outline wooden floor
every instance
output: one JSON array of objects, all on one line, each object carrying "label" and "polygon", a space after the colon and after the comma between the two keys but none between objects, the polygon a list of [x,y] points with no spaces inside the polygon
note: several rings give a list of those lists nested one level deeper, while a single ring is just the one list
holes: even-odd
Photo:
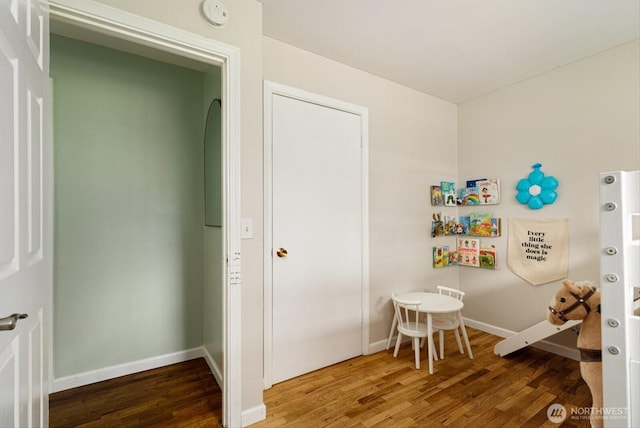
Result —
[{"label": "wooden floor", "polygon": [[51,395],[49,402],[50,428],[95,427],[123,428],[128,427],[222,427],[222,394],[203,358],[193,360],[56,393]]},{"label": "wooden floor", "polygon": [[[429,376],[426,353],[422,352],[421,369],[415,370],[413,352],[409,344],[403,346],[396,360],[391,350],[353,359],[276,385],[265,392],[264,399],[267,409],[267,419],[251,427],[450,427],[558,427],[547,419],[547,408],[555,402],[564,405],[569,412],[571,407],[588,407],[591,403],[589,390],[580,377],[578,362],[531,348],[505,358],[493,355],[493,346],[502,339],[480,331],[467,328],[474,355],[474,360],[458,353],[453,333],[445,334],[445,360],[434,362],[434,374]],[[562,427],[589,427],[589,420],[572,420],[568,417]]]},{"label": "wooden floor", "polygon": [[[251,426],[256,428],[267,427],[386,427],[558,427],[547,419],[547,408],[554,403],[563,404],[567,409],[589,407],[591,403],[589,390],[580,377],[578,362],[535,349],[529,348],[504,358],[494,356],[493,348],[500,338],[469,328],[468,332],[474,353],[474,360],[459,354],[452,333],[447,334],[445,360],[434,362],[434,375],[428,375],[426,356],[422,351],[422,369],[416,370],[410,345],[403,346],[397,359],[393,358],[392,350],[356,358],[276,385],[263,393],[268,419]],[[146,427],[155,426],[188,427],[219,427],[221,419],[220,409],[221,395],[203,359],[189,362],[51,395],[50,406],[51,427]],[[568,417],[561,427],[589,427],[588,420]]]}]

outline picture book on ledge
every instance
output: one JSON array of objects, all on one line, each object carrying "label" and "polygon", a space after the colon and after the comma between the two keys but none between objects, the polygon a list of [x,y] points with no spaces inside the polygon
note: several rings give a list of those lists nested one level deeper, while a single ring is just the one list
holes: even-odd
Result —
[{"label": "picture book on ledge", "polygon": [[459,205],[494,205],[500,203],[500,179],[476,179],[466,181],[466,187],[460,189],[459,194]]},{"label": "picture book on ledge", "polygon": [[480,205],[478,191],[477,187],[465,187],[460,189],[459,200],[461,205]]},{"label": "picture book on ledge", "polygon": [[432,185],[430,188],[430,193],[431,205],[434,206],[443,206],[444,204],[444,200],[441,186],[436,185]]},{"label": "picture book on ledge", "polygon": [[487,269],[497,269],[497,255],[495,245],[481,245],[480,238],[473,238],[461,237],[457,239],[457,246],[456,250],[458,259],[456,264],[463,266],[477,267]]},{"label": "picture book on ledge", "polygon": [[476,181],[476,186],[478,190],[479,202],[480,205],[492,205],[500,203],[500,183],[498,179],[488,179]]},{"label": "picture book on ledge", "polygon": [[458,205],[494,205],[500,203],[500,179],[483,179],[466,180],[466,187],[461,187],[456,193],[456,186],[454,182],[445,181],[441,181],[439,185],[430,185],[430,198],[432,206],[449,206],[454,207]]},{"label": "picture book on ledge", "polygon": [[455,183],[451,182],[442,181],[439,185],[434,185],[430,186],[430,197],[432,206],[447,206],[456,207],[458,204]]},{"label": "picture book on ledge", "polygon": [[492,236],[491,232],[492,224],[492,218],[491,213],[479,212],[473,212],[469,214],[470,222],[470,235],[488,237]]},{"label": "picture book on ledge", "polygon": [[492,217],[492,213],[480,212],[475,212],[471,213],[467,216],[461,216],[457,218],[453,216],[442,215],[442,213],[438,212],[432,214],[431,231],[431,236],[436,237],[454,235],[466,235],[482,237],[501,237],[501,218]]},{"label": "picture book on ledge", "polygon": [[431,236],[434,237],[444,236],[446,231],[445,228],[444,223],[442,219],[441,213],[433,213],[432,215]]},{"label": "picture book on ledge", "polygon": [[479,258],[479,264],[480,268],[491,269],[497,269],[497,261],[495,245],[482,245],[480,249]]},{"label": "picture book on ledge", "polygon": [[497,269],[497,255],[495,245],[483,245],[479,238],[460,237],[457,240],[455,249],[447,245],[433,247],[433,268],[440,268],[458,265],[488,269]]},{"label": "picture book on ledge", "polygon": [[454,182],[441,182],[440,185],[441,188],[445,206],[453,206],[453,207],[457,206],[457,202],[455,186]]},{"label": "picture book on ledge", "polygon": [[457,265],[457,258],[456,251],[448,247],[450,246],[438,246],[433,248],[433,268],[439,268]]},{"label": "picture book on ledge", "polygon": [[457,243],[458,265],[465,266],[480,267],[480,239],[474,238],[462,237],[457,239]]}]

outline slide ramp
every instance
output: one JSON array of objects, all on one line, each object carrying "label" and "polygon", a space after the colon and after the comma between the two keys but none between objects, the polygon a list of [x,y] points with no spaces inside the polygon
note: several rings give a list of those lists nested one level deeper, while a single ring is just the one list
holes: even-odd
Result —
[{"label": "slide ramp", "polygon": [[502,357],[551,336],[568,329],[582,322],[582,320],[571,320],[562,325],[554,325],[545,320],[507,338],[496,344],[494,348],[494,354]]}]

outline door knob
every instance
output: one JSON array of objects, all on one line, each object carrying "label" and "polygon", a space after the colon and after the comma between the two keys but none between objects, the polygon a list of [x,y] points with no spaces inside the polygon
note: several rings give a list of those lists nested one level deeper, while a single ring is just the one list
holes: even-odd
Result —
[{"label": "door knob", "polygon": [[26,314],[13,314],[9,316],[4,318],[0,318],[0,331],[7,330],[13,330],[16,326],[17,323],[19,319],[23,319],[28,317],[28,315]]},{"label": "door knob", "polygon": [[287,257],[288,253],[286,249],[284,248],[278,248],[276,252],[277,256],[281,258],[283,258]]}]

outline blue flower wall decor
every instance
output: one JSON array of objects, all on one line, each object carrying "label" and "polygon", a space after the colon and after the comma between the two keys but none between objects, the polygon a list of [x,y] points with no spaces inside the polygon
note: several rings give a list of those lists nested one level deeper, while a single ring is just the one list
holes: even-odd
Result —
[{"label": "blue flower wall decor", "polygon": [[555,177],[551,176],[547,176],[539,169],[543,166],[539,163],[532,165],[533,170],[527,178],[520,179],[515,189],[519,191],[516,198],[521,204],[526,204],[531,209],[540,209],[546,204],[550,204],[554,203],[557,197],[557,193],[555,190],[559,184]]}]

